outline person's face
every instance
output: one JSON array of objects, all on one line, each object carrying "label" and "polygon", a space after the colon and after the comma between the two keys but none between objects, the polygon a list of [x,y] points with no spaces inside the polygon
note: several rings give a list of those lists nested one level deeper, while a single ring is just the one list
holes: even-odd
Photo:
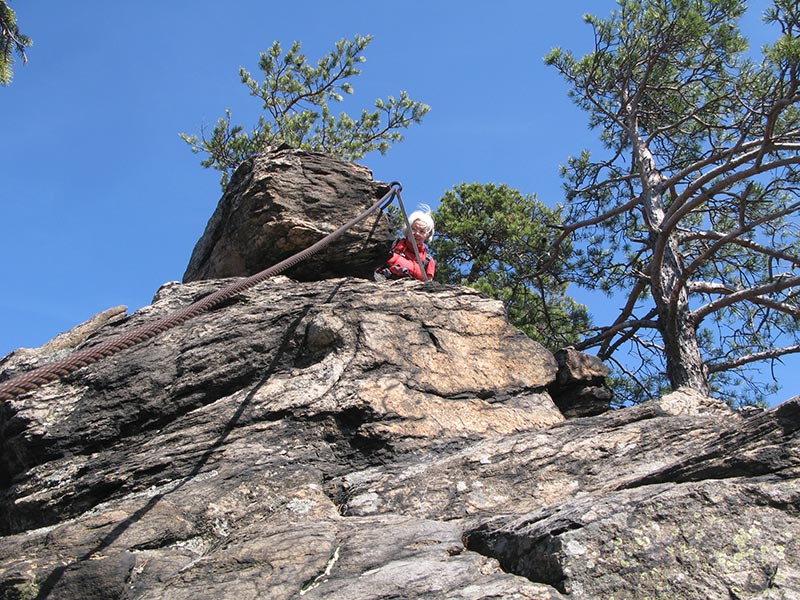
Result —
[{"label": "person's face", "polygon": [[426,239],[428,234],[428,230],[425,224],[419,220],[415,220],[411,227],[412,234],[415,240],[418,245],[424,243]]}]

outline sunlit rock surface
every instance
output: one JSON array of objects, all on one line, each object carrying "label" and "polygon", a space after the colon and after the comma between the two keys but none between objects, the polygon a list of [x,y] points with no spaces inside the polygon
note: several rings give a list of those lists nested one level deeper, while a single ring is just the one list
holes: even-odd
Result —
[{"label": "sunlit rock surface", "polygon": [[[359,215],[389,191],[389,184],[373,181],[370,169],[324,154],[282,147],[272,149],[241,164],[235,172],[205,230],[195,247],[183,278],[185,282],[209,279],[252,275],[308,248]],[[288,270],[285,274],[295,279],[307,281],[348,276],[372,278],[372,273],[387,257],[395,235],[385,215],[377,212],[347,231],[329,246]]]},{"label": "sunlit rock surface", "polygon": [[[745,598],[794,599],[800,586],[800,488],[798,484],[800,408],[797,399],[748,419],[728,410],[723,403],[684,392],[649,404],[566,420],[548,393],[557,379],[558,363],[548,351],[506,324],[501,304],[468,289],[409,281],[384,284],[349,278],[300,283],[280,276],[239,295],[218,308],[142,344],[5,405],[0,416],[0,598],[169,599],[374,599]],[[74,348],[106,340],[188,304],[230,282],[211,280],[164,286],[151,305],[128,317],[115,316],[57,344],[12,354],[0,363],[0,377],[33,367]]]}]

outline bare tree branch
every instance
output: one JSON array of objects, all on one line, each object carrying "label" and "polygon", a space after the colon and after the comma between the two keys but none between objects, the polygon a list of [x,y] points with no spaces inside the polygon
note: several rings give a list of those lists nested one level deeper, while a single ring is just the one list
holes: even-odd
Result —
[{"label": "bare tree branch", "polygon": [[646,319],[636,319],[627,321],[602,329],[602,332],[575,345],[575,349],[582,350],[595,346],[599,343],[621,331],[631,329],[650,328],[657,329],[658,325],[655,321]]},{"label": "bare tree branch", "polygon": [[715,373],[727,371],[749,364],[766,360],[779,358],[779,357],[791,354],[800,353],[800,345],[794,345],[781,348],[776,348],[721,362],[708,364],[708,369],[709,373]]},{"label": "bare tree branch", "polygon": [[717,240],[704,253],[694,259],[690,264],[686,266],[671,294],[669,302],[673,304],[677,299],[677,295],[683,287],[685,287],[689,277],[712,258],[720,248],[729,243],[748,248],[777,259],[781,259],[796,265],[800,265],[800,257],[788,254],[779,250],[770,248],[741,237],[746,233],[752,231],[755,227],[787,215],[800,209],[800,201],[780,211],[768,214],[731,233],[725,234],[714,232],[697,232],[690,236],[682,236],[682,239],[713,239]]},{"label": "bare tree branch", "polygon": [[[628,300],[617,318],[612,325],[613,326],[625,322],[633,313],[636,303],[647,288],[647,282],[640,280],[633,288],[628,296]],[[602,344],[598,354],[604,355],[608,355],[608,345],[610,344],[611,338],[607,338]]]},{"label": "bare tree branch", "polygon": [[694,259],[691,264],[686,267],[685,272],[686,277],[692,274],[723,245],[728,243],[752,250],[767,256],[790,263],[796,266],[800,266],[800,256],[788,253],[784,251],[759,244],[750,239],[739,237],[757,226],[800,209],[800,203],[796,203],[784,211],[769,214],[762,219],[752,222],[746,227],[727,234],[714,231],[706,231],[694,232],[681,237],[681,241],[702,240],[711,240],[715,242],[713,246],[708,249],[701,255]]},{"label": "bare tree branch", "polygon": [[692,312],[692,317],[696,324],[700,322],[707,316],[723,308],[742,301],[749,300],[751,301],[760,296],[781,291],[787,289],[800,285],[800,277],[785,276],[773,282],[734,292],[700,307]]},{"label": "bare tree branch", "polygon": [[[800,318],[800,306],[771,299],[764,296],[754,296],[756,297],[743,298],[739,301],[748,301],[758,305],[773,309],[791,316]],[[693,282],[688,286],[688,290],[693,293],[715,294],[719,295],[730,296],[736,292],[729,287],[722,284],[711,282]]]}]

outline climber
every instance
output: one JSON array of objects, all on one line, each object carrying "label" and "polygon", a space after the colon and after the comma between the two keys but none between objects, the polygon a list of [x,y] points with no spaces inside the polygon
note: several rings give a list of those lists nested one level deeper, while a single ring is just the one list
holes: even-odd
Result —
[{"label": "climber", "polygon": [[430,207],[426,205],[421,205],[419,210],[413,212],[409,217],[408,221],[411,226],[411,231],[405,230],[406,237],[399,239],[392,245],[390,259],[375,271],[375,280],[380,281],[413,277],[424,282],[425,279],[412,244],[416,243],[419,259],[425,268],[425,274],[428,280],[432,280],[435,273],[435,262],[433,258],[427,255],[426,243],[434,236],[434,223]]}]

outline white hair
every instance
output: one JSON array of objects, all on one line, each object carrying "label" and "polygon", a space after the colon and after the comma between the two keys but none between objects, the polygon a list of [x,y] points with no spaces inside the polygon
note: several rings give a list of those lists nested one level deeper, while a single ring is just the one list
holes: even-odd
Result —
[{"label": "white hair", "polygon": [[425,226],[428,232],[425,241],[429,241],[433,237],[435,229],[434,222],[431,212],[431,208],[425,204],[421,204],[419,209],[410,214],[408,220],[409,224],[413,226],[416,221],[422,222]]}]

